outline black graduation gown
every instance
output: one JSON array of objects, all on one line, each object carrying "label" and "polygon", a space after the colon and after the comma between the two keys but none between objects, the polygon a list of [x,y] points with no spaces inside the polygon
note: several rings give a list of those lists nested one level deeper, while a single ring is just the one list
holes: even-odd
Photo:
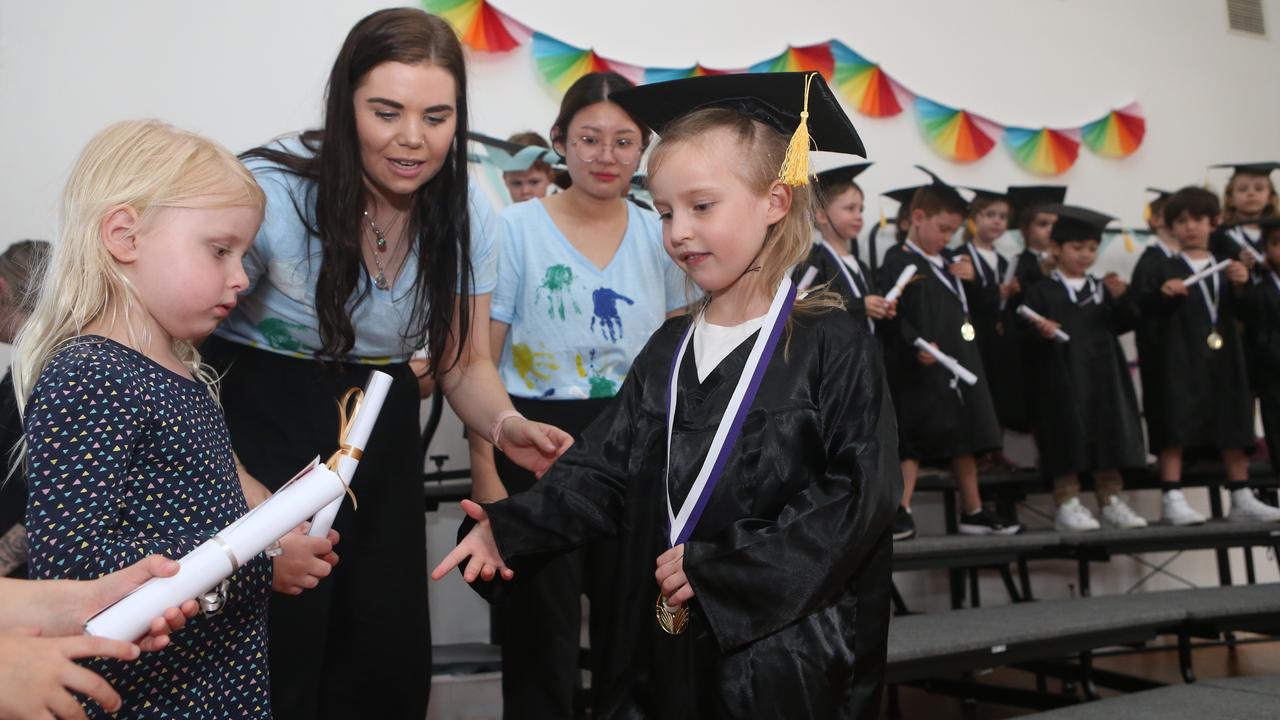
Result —
[{"label": "black graduation gown", "polygon": [[[918,271],[899,299],[896,319],[880,324],[890,382],[899,423],[899,451],[902,458],[933,462],[998,449],[1002,443],[1002,434],[990,393],[980,351],[976,343],[963,340],[960,333],[964,318],[961,302],[952,290],[930,270],[926,259],[910,251],[904,245],[893,248],[886,254],[880,276],[881,286],[890,286],[908,264],[915,264]],[[971,386],[955,379],[941,364],[923,365],[917,359],[918,350],[912,343],[919,337],[933,343],[978,377],[977,385]]]},{"label": "black graduation gown", "polygon": [[1274,469],[1280,462],[1280,291],[1270,271],[1259,273],[1256,281],[1242,293],[1241,316],[1244,321],[1246,349],[1249,360],[1251,388],[1258,394],[1269,458]]},{"label": "black graduation gown", "polygon": [[1147,422],[1148,438],[1153,449],[1170,445],[1160,434],[1164,424],[1151,419],[1166,415],[1165,399],[1167,392],[1164,382],[1164,330],[1165,315],[1163,308],[1165,301],[1160,291],[1164,280],[1164,266],[1172,255],[1166,253],[1156,240],[1144,250],[1134,268],[1128,292],[1139,310],[1140,316],[1135,328],[1135,342],[1139,366],[1142,392],[1142,409]]},{"label": "black graduation gown", "polygon": [[[1209,249],[1216,257],[1223,258],[1239,259],[1244,250],[1242,246],[1232,238],[1230,233],[1242,231],[1235,230],[1235,226],[1220,225],[1210,234]],[[1252,247],[1260,253],[1265,252],[1260,242],[1255,240],[1247,235],[1243,238]]]},{"label": "black graduation gown", "polygon": [[[1101,470],[1144,467],[1146,460],[1142,427],[1134,387],[1117,336],[1133,329],[1138,319],[1138,309],[1127,292],[1117,300],[1104,290],[1099,304],[1089,285],[1077,293],[1077,302],[1072,301],[1063,283],[1052,281],[1038,283],[1024,297],[1024,305],[1059,323],[1071,339],[1067,344],[1045,339],[1034,331],[1027,334],[1033,431],[1039,448],[1041,469],[1051,477]],[[1101,287],[1100,281],[1093,279],[1094,287]]]},{"label": "black graduation gown", "polygon": [[[1194,286],[1187,297],[1166,298],[1162,294],[1150,301],[1150,311],[1163,323],[1163,361],[1160,365],[1158,381],[1164,394],[1164,411],[1159,414],[1147,413],[1151,450],[1156,453],[1168,447],[1203,449],[1253,448],[1255,439],[1253,425],[1253,402],[1247,379],[1243,342],[1237,326],[1237,292],[1222,272],[1219,276],[1220,298],[1218,330],[1224,341],[1223,347],[1216,351],[1208,348],[1207,339],[1213,328],[1199,285]],[[1189,277],[1191,269],[1179,255],[1161,264],[1160,286],[1169,279]]]},{"label": "black graduation gown", "polygon": [[[564,551],[603,535],[619,538],[618,577],[608,599],[618,619],[596,646],[603,667],[596,678],[596,718],[642,718],[875,717],[883,676],[890,611],[890,522],[901,496],[893,406],[884,388],[883,365],[872,338],[843,312],[804,317],[793,313],[790,336],[778,344],[722,477],[685,549],[684,567],[695,593],[689,628],[680,636],[665,635],[655,623],[655,559],[667,549],[666,462],[666,393],[670,367],[690,318],[669,319],[641,351],[617,397],[533,489],[487,507],[499,550],[519,575],[523,559]],[[753,334],[699,384],[691,348],[678,372],[679,394],[670,456],[674,503],[682,501],[698,470],[750,352]]]},{"label": "black graduation gown", "polygon": [[999,287],[1009,267],[1009,260],[997,253],[997,267],[991,267],[977,251],[970,252],[968,245],[962,245],[951,252],[951,257],[967,256],[975,264],[975,279],[964,283],[978,344],[1000,426],[1023,432],[1029,431],[1029,414],[1025,389],[1025,375],[1021,338],[1011,302],[1001,309]]},{"label": "black graduation gown", "polygon": [[844,299],[847,310],[854,319],[869,329],[865,306],[865,296],[870,294],[879,295],[877,285],[868,268],[857,258],[855,247],[854,260],[861,272],[848,271],[856,286],[857,294],[852,291],[845,274],[837,263],[843,263],[843,260],[837,260],[822,244],[815,244],[807,259],[796,266],[792,278],[797,283],[810,267],[817,268],[817,273],[811,286],[815,287],[829,283],[829,290],[837,293]]}]

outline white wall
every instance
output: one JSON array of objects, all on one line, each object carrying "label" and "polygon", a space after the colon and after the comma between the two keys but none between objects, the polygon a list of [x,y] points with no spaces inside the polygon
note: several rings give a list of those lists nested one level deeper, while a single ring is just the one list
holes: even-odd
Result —
[{"label": "white wall", "polygon": [[[1228,33],[1224,2],[1216,0],[873,0],[835,2],[820,0],[653,0],[649,3],[590,0],[494,0],[496,7],[568,43],[595,47],[605,56],[642,65],[740,67],[779,53],[788,42],[801,45],[837,38],[886,68],[904,84],[938,101],[971,109],[1006,124],[1077,125],[1134,100],[1142,101],[1148,121],[1147,141],[1135,156],[1122,162],[1099,158],[1083,147],[1076,166],[1058,179],[1071,184],[1070,199],[1139,223],[1145,185],[1172,187],[1205,181],[1205,165],[1222,161],[1280,159],[1280,43],[1280,0],[1263,1],[1273,38],[1260,40]],[[0,2],[0,246],[24,237],[52,237],[58,194],[78,150],[93,133],[114,120],[151,115],[206,134],[236,150],[318,123],[324,79],[345,33],[356,20],[383,4],[369,0],[336,4],[298,0],[199,3],[164,0],[33,2]],[[883,120],[853,117],[877,166],[863,177],[871,194],[918,181],[911,164],[926,163],[954,182],[989,187],[1038,182],[999,148],[975,164],[961,167],[939,158],[924,144],[910,114]],[[546,132],[559,100],[538,76],[527,46],[502,56],[471,56],[472,127],[496,136],[531,127]],[[448,420],[436,449],[451,454],[450,468],[467,464],[456,420]],[[1180,570],[1208,582],[1207,563],[1199,562]],[[1065,579],[1044,592],[1047,596],[1066,592]],[[1138,569],[1131,567],[1113,581],[1117,588]]]}]

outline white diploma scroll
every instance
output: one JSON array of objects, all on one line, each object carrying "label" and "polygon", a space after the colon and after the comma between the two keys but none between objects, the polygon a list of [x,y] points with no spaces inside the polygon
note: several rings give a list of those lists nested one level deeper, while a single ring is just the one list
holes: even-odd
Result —
[{"label": "white diploma scroll", "polygon": [[817,267],[810,265],[797,285],[797,290],[802,292],[808,289],[816,278],[819,271]]},{"label": "white diploma scroll", "polygon": [[340,477],[317,459],[269,498],[178,561],[181,568],[176,575],[164,578],[152,578],[131,593],[91,618],[85,625],[85,632],[90,635],[132,642],[147,632],[151,622],[169,608],[178,606],[214,588],[238,569],[323,507],[342,497],[346,488]]},{"label": "white diploma scroll", "polygon": [[970,371],[964,367],[954,358],[936,348],[922,338],[916,338],[914,345],[919,349],[930,354],[942,365],[954,375],[970,386],[976,385],[978,378]]},{"label": "white diploma scroll", "polygon": [[1183,281],[1185,286],[1189,288],[1192,287],[1210,276],[1225,270],[1232,261],[1228,260],[1223,260],[1189,276]]},{"label": "white diploma scroll", "polygon": [[[329,467],[337,472],[344,484],[349,486],[378,415],[392,383],[391,375],[376,370],[371,372],[363,392],[354,390],[342,399],[340,405],[342,414],[340,448],[328,461]],[[342,502],[342,497],[338,497],[330,504],[321,509],[314,517],[308,534],[315,537],[326,537]],[[353,396],[357,400],[351,417],[347,419],[347,408],[349,401]]]},{"label": "white diploma scroll", "polygon": [[1266,263],[1265,256],[1249,243],[1245,238],[1243,228],[1236,228],[1228,231],[1227,234],[1232,240],[1244,250],[1249,252],[1258,263]]},{"label": "white diploma scroll", "polygon": [[899,298],[905,288],[906,284],[913,278],[917,270],[917,266],[913,263],[904,268],[891,289],[884,297],[886,302],[894,302]]},{"label": "white diploma scroll", "polygon": [[[1045,319],[1042,315],[1025,305],[1020,305],[1016,312],[1022,317],[1031,321],[1040,321]],[[1056,341],[1064,343],[1070,341],[1070,336],[1059,328],[1055,330],[1054,337]]]}]

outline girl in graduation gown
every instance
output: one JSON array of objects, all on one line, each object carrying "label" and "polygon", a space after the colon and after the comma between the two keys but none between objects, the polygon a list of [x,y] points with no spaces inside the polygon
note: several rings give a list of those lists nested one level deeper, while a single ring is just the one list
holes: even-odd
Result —
[{"label": "girl in graduation gown", "polygon": [[1009,203],[1004,195],[979,189],[970,205],[963,244],[951,252],[952,259],[966,258],[974,270],[973,279],[964,282],[979,350],[991,389],[992,398],[1001,426],[1022,432],[1028,431],[1028,421],[1023,380],[1021,350],[1017,337],[1007,330],[1014,325],[1008,300],[1022,291],[1016,276],[1006,282],[1011,262],[995,250],[994,243],[1008,228]]},{"label": "girl in graduation gown", "polygon": [[[524,573],[533,561],[611,534],[621,545],[609,669],[597,694],[595,715],[605,718],[875,717],[885,658],[889,612],[889,524],[898,496],[894,421],[872,335],[838,308],[838,299],[820,292],[797,300],[786,272],[809,252],[808,195],[802,167],[778,179],[795,115],[766,123],[743,115],[743,97],[775,92],[751,117],[777,117],[777,106],[797,109],[809,80],[812,138],[820,149],[861,153],[862,145],[820,75],[784,74],[700,77],[639,87],[610,97],[664,136],[650,159],[651,185],[670,253],[709,296],[690,315],[668,320],[638,356],[619,394],[570,451],[529,491],[484,507],[463,503],[475,525],[432,575],[439,577],[466,558],[467,581]],[[736,441],[712,450],[717,428],[740,428]],[[729,405],[741,382],[753,388],[737,413]],[[719,483],[695,481],[715,463]]]},{"label": "girl in graduation gown", "polygon": [[1158,454],[1163,486],[1163,519],[1171,524],[1196,524],[1205,518],[1187,505],[1180,488],[1183,458],[1186,450],[1207,450],[1222,456],[1232,500],[1231,520],[1280,520],[1280,510],[1260,502],[1247,487],[1248,463],[1246,452],[1254,447],[1253,402],[1246,375],[1244,350],[1237,324],[1239,291],[1249,282],[1249,271],[1237,260],[1224,270],[1188,288],[1183,279],[1219,260],[1207,250],[1211,228],[1218,215],[1218,199],[1204,188],[1186,187],[1174,194],[1164,207],[1165,220],[1180,243],[1181,252],[1163,264],[1161,300],[1151,310],[1163,319],[1163,364],[1161,381],[1166,389],[1164,414],[1147,418],[1152,427],[1152,451]]},{"label": "girl in graduation gown", "polygon": [[812,267],[815,273],[809,282],[810,287],[826,286],[840,295],[849,313],[874,334],[875,321],[891,317],[894,310],[878,290],[875,280],[867,266],[858,257],[857,237],[863,223],[863,191],[854,179],[872,163],[862,163],[830,169],[816,175],[818,207],[814,211],[815,223],[821,236],[806,260],[797,265],[791,280],[801,283]]},{"label": "girl in graduation gown", "polygon": [[[880,276],[882,285],[892,285],[908,265],[916,265],[916,272],[898,300],[896,319],[884,324],[886,364],[892,368],[889,379],[898,413],[904,482],[903,513],[909,513],[911,496],[921,463],[941,463],[950,467],[960,492],[963,513],[959,530],[967,534],[1012,534],[1021,528],[983,509],[979,492],[975,456],[1001,448],[1002,434],[991,397],[967,301],[962,286],[963,262],[947,266],[941,251],[965,218],[966,204],[955,189],[936,179],[933,184],[918,189],[911,203],[912,228],[906,243],[887,252]],[[977,376],[978,382],[970,387],[914,345],[918,338],[935,345]]]},{"label": "girl in graduation gown", "polygon": [[[1129,528],[1147,525],[1123,500],[1120,470],[1145,466],[1146,456],[1136,396],[1118,336],[1135,328],[1138,312],[1126,285],[1112,274],[1101,280],[1087,273],[1097,256],[1102,230],[1112,218],[1080,208],[1062,206],[1052,236],[1058,247],[1058,265],[1048,281],[1036,284],[1024,297],[1024,304],[1045,319],[1037,322],[1039,334],[1029,334],[1027,355],[1033,426],[1044,474],[1054,479],[1054,497],[1058,507],[1055,528],[1069,531],[1098,529],[1099,523],[1078,500],[1080,473],[1092,473],[1103,519],[1110,527]],[[1070,337],[1065,343],[1054,338],[1057,329]]]}]

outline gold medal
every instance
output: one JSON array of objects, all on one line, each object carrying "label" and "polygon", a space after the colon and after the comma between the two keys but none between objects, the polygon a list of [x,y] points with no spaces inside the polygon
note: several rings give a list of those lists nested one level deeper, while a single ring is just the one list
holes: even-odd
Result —
[{"label": "gold medal", "polygon": [[660,593],[655,604],[655,614],[658,625],[665,632],[670,635],[680,635],[687,628],[690,612],[687,603],[677,608],[673,609],[668,606],[665,599]]},{"label": "gold medal", "polygon": [[976,337],[976,330],[972,323],[967,318],[960,328],[962,339],[968,342],[974,341]]},{"label": "gold medal", "polygon": [[1208,347],[1212,350],[1216,351],[1221,349],[1224,345],[1224,338],[1215,330],[1208,335],[1206,340]]}]

